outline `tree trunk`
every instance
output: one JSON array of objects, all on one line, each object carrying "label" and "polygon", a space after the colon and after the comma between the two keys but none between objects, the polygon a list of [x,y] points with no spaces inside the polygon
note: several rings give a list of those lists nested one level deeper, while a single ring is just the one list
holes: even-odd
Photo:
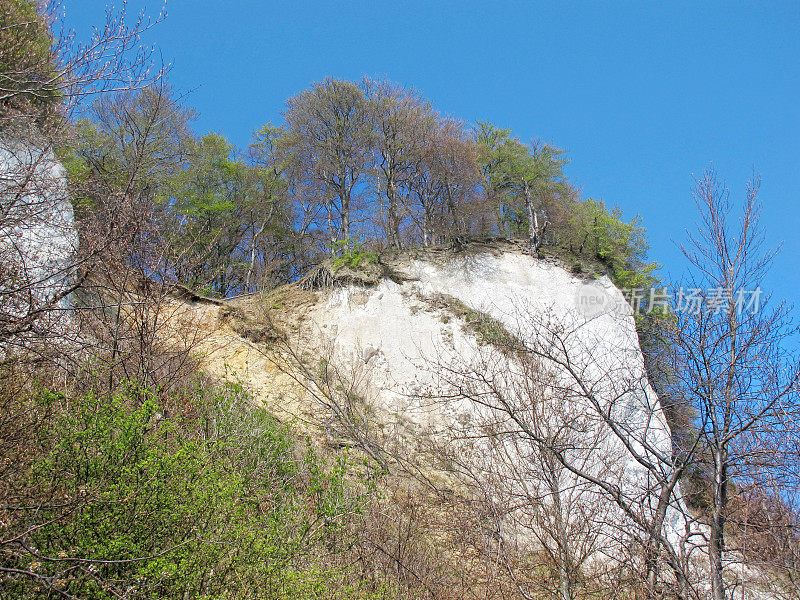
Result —
[{"label": "tree trunk", "polygon": [[553,506],[556,529],[558,553],[558,565],[559,591],[561,600],[573,600],[571,559],[569,541],[564,521],[563,509],[561,503],[561,492],[557,478],[552,482],[555,484],[552,489],[553,495]]},{"label": "tree trunk", "polygon": [[447,209],[452,220],[450,238],[453,239],[459,236],[462,232],[459,222],[458,213],[455,204],[450,186],[446,183],[445,188],[447,200]]},{"label": "tree trunk", "polygon": [[342,203],[341,220],[341,232],[340,239],[346,243],[350,242],[350,201],[349,194],[343,194],[341,199]]},{"label": "tree trunk", "polygon": [[566,522],[569,517],[564,514],[564,508],[562,504],[561,468],[549,445],[540,445],[539,450],[542,454],[541,468],[544,472],[545,479],[552,501],[552,511],[553,519],[552,523],[553,537],[556,543],[556,550],[555,554],[557,562],[558,584],[558,592],[560,600],[573,600],[573,583],[575,571],[572,561],[572,551]]},{"label": "tree trunk", "polygon": [[645,548],[645,556],[644,560],[645,568],[645,577],[646,587],[645,592],[647,598],[655,598],[656,591],[658,580],[657,557],[657,551],[652,547],[652,543],[647,545],[649,546]]},{"label": "tree trunk", "polygon": [[256,257],[257,242],[266,227],[267,222],[265,221],[258,230],[258,231],[254,233],[252,240],[248,270],[246,278],[246,283],[247,291],[253,291],[252,287],[252,278],[254,273],[254,269]]},{"label": "tree trunk", "polygon": [[331,256],[335,255],[336,244],[338,233],[334,231],[333,218],[332,212],[333,208],[332,206],[332,202],[327,202],[327,223],[328,233],[330,244],[330,250]]},{"label": "tree trunk", "polygon": [[430,209],[427,207],[423,207],[423,246],[426,247],[430,245],[431,241],[431,226],[432,218],[430,214]]},{"label": "tree trunk", "polygon": [[501,207],[496,199],[496,195],[493,191],[491,194],[487,194],[488,203],[492,208],[493,213],[496,223],[497,234],[504,237],[506,234],[505,220],[503,217],[503,212]]},{"label": "tree trunk", "polygon": [[527,180],[523,180],[524,193],[529,224],[529,242],[531,253],[539,249],[540,242],[540,235],[538,217],[534,208],[532,195],[529,184]]},{"label": "tree trunk", "polygon": [[725,524],[725,508],[727,504],[727,452],[723,444],[714,449],[715,474],[714,483],[714,499],[711,523],[710,543],[709,547],[712,593],[713,600],[726,600],[725,588],[723,574],[723,558],[725,550],[724,528]]},{"label": "tree trunk", "polygon": [[399,227],[400,223],[397,198],[396,187],[393,176],[387,177],[387,198],[388,202],[387,211],[387,216],[388,234],[390,245],[396,249],[401,249],[400,231]]}]

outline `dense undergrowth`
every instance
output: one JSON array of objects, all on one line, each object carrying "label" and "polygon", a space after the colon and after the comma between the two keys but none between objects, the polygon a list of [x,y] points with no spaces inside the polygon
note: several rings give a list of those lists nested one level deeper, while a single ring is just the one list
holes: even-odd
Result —
[{"label": "dense undergrowth", "polygon": [[170,412],[150,391],[134,386],[111,396],[90,394],[74,397],[43,390],[26,398],[18,408],[38,425],[21,470],[3,484],[5,501],[26,497],[13,511],[3,510],[2,538],[16,538],[16,544],[5,545],[0,560],[3,569],[0,598],[297,598],[383,598],[388,589],[376,578],[364,579],[343,559],[354,539],[353,527],[373,490],[342,453],[334,460],[323,459],[300,436],[263,409],[252,406],[240,386],[227,383],[213,391],[197,387],[180,405],[180,412]]}]

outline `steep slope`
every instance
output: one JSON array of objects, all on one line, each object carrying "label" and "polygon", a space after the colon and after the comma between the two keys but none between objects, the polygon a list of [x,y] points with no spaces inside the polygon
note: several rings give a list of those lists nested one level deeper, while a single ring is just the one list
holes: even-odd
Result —
[{"label": "steep slope", "polygon": [[[407,429],[457,444],[469,439],[469,449],[482,455],[481,469],[503,473],[514,469],[502,458],[485,459],[498,453],[491,443],[474,441],[488,428],[520,443],[518,435],[509,433],[508,419],[517,421],[515,426],[530,425],[537,419],[549,422],[538,434],[522,436],[529,452],[562,425],[588,431],[568,460],[611,485],[620,485],[630,505],[656,507],[647,497],[667,474],[672,452],[670,431],[657,397],[647,380],[632,312],[622,295],[605,276],[590,283],[569,273],[555,263],[540,260],[508,247],[479,249],[437,258],[431,255],[392,262],[393,279],[383,278],[371,289],[348,285],[332,291],[324,304],[312,313],[316,339],[328,341],[331,361],[359,368],[368,384],[363,393],[376,408],[388,414],[388,424],[403,423]],[[668,509],[666,533],[674,543],[686,532],[681,520],[686,508],[679,504]],[[558,486],[566,490],[581,487],[581,478],[564,471]],[[518,364],[536,354],[534,369]],[[587,490],[585,502],[597,503],[594,491]],[[509,354],[517,345],[525,349],[520,353]],[[616,510],[611,510],[621,522],[627,520]],[[560,396],[548,406],[546,397]],[[534,496],[548,495],[541,489]]]},{"label": "steep slope", "polygon": [[[703,528],[684,504],[678,488],[666,506],[658,502],[672,474],[671,434],[656,394],[648,383],[632,312],[621,293],[606,277],[590,280],[570,273],[555,261],[536,259],[510,244],[495,243],[463,249],[427,249],[382,258],[381,264],[364,266],[360,272],[323,266],[300,282],[266,293],[221,302],[195,298],[177,302],[200,339],[197,349],[209,374],[240,380],[258,401],[332,452],[344,447],[384,463],[394,490],[428,504],[421,524],[453,565],[467,552],[446,541],[461,533],[482,539],[484,551],[530,558],[542,546],[555,557],[562,541],[575,558],[574,571],[611,573],[626,568],[631,581],[642,581],[648,535],[662,535],[675,550],[693,587],[703,590],[708,580]],[[733,561],[728,575],[749,580],[751,593],[767,589],[768,576]],[[537,567],[519,567],[535,576]]]},{"label": "steep slope", "polygon": [[[499,498],[490,501],[498,506],[497,530],[527,530],[534,506],[548,506],[557,494],[567,523],[577,514],[592,515],[595,553],[610,551],[632,518],[570,468],[559,467],[553,490],[534,468],[545,442],[571,446],[564,453],[567,462],[607,485],[621,489],[626,503],[646,520],[655,512],[658,487],[668,475],[672,439],[657,397],[647,381],[633,316],[620,291],[605,277],[590,282],[569,273],[555,262],[536,259],[509,244],[471,247],[461,252],[430,250],[388,258],[370,277],[337,270],[264,296],[233,300],[228,307],[205,306],[204,322],[210,336],[203,344],[209,372],[239,378],[278,414],[324,434],[328,440],[386,451],[395,457],[439,453],[420,460],[434,464],[446,453],[451,461],[473,465],[465,469],[473,485],[481,478],[501,479],[509,496],[525,495],[529,505],[521,512]],[[685,534],[685,509],[679,500],[668,507],[663,532],[675,543]],[[540,428],[520,436],[519,425]],[[272,340],[267,332],[272,326],[283,333]]]}]

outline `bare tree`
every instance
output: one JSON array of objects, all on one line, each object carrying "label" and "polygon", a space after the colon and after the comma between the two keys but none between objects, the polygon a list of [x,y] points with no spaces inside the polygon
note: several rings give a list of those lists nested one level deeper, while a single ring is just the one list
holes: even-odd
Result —
[{"label": "bare tree", "polygon": [[[559,528],[555,505],[567,498],[566,489],[583,489],[583,506],[596,506],[599,497],[610,509],[601,511],[603,537],[617,549],[607,554],[621,560],[630,545],[632,556],[642,557],[639,578],[647,597],[658,597],[666,581],[661,566],[667,564],[675,595],[684,599],[699,595],[689,562],[700,533],[681,498],[679,482],[696,448],[687,448],[681,456],[672,455],[669,430],[654,393],[648,384],[641,359],[632,355],[622,339],[620,348],[613,344],[619,334],[630,335],[629,344],[636,343],[629,314],[618,321],[609,314],[597,329],[594,320],[563,320],[520,306],[517,329],[500,337],[492,361],[443,363],[435,368],[449,385],[442,393],[447,400],[458,399],[468,402],[495,427],[488,430],[500,440],[509,435],[523,451],[518,459],[538,456],[535,469],[544,485],[538,492],[549,490],[552,527]],[[589,560],[573,547],[569,560],[563,548],[577,538],[564,534],[556,563],[560,572],[560,595],[568,594],[577,566]],[[555,494],[556,482],[570,481]],[[514,480],[514,470],[506,468],[505,476]],[[570,522],[564,516],[561,527]]]},{"label": "bare tree", "polygon": [[[567,600],[575,598],[587,574],[583,571],[588,561],[602,552],[610,552],[608,530],[610,519],[608,503],[587,481],[576,479],[558,459],[557,453],[571,456],[571,460],[588,468],[603,450],[603,432],[579,406],[555,384],[555,372],[535,357],[503,352],[494,347],[479,348],[474,359],[457,367],[451,363],[437,368],[452,386],[458,386],[456,396],[462,399],[473,399],[479,410],[450,426],[448,440],[439,451],[445,453],[487,508],[492,535],[498,543],[500,560],[520,594],[527,599],[543,593]],[[525,434],[515,419],[521,420],[535,435]],[[496,410],[496,401],[506,404],[508,410]],[[541,556],[542,560],[530,565],[530,556]]]},{"label": "bare tree", "polygon": [[108,12],[105,26],[97,29],[87,43],[78,42],[76,36],[59,29],[57,5],[4,0],[0,5],[0,166],[0,268],[4,281],[0,289],[0,335],[3,346],[16,345],[35,338],[42,340],[61,330],[67,310],[67,298],[80,284],[84,262],[105,244],[104,240],[82,240],[82,252],[79,256],[72,206],[64,170],[52,149],[70,143],[66,117],[87,97],[105,90],[135,88],[159,80],[164,70],[152,70],[151,52],[140,45],[140,34],[161,19],[161,15],[149,22],[142,13],[133,26],[127,25],[125,12]]},{"label": "bare tree", "polygon": [[[168,394],[193,367],[190,349],[198,333],[197,327],[182,329],[168,325],[173,290],[165,277],[163,246],[159,253],[152,209],[153,186],[149,185],[168,146],[153,135],[164,112],[159,88],[148,89],[154,111],[134,120],[129,97],[102,100],[100,113],[115,117],[109,123],[118,137],[107,137],[79,158],[69,118],[83,99],[104,91],[138,89],[160,80],[162,70],[150,71],[150,50],[140,46],[140,34],[152,24],[142,16],[132,28],[125,24],[125,14],[109,12],[105,26],[97,29],[88,44],[79,44],[73,34],[56,34],[58,23],[50,20],[55,13],[39,12],[39,3],[0,1],[0,65],[0,253],[0,316],[3,389],[16,388],[4,401],[0,443],[6,456],[20,457],[13,470],[23,472],[49,448],[37,439],[45,429],[40,426],[63,406],[39,411],[32,400],[37,382],[55,391],[111,391],[126,379]],[[30,580],[55,596],[73,597],[58,586],[57,578],[32,569],[19,569],[20,557],[65,567],[62,573],[81,572],[103,584],[93,570],[99,564],[74,555],[44,556],[30,544],[30,534],[47,524],[45,512],[61,523],[94,501],[88,493],[64,502],[55,489],[26,488],[25,479],[9,478],[0,492],[8,519],[3,521],[4,534],[0,544],[3,573]],[[63,161],[73,161],[75,179],[67,181]],[[109,159],[102,169],[87,159],[90,155]],[[31,441],[17,446],[20,431]],[[104,565],[128,563],[111,557]],[[56,156],[64,147],[75,151]],[[73,214],[73,199],[81,210]]]},{"label": "bare tree", "polygon": [[726,525],[733,484],[740,479],[747,480],[749,470],[759,471],[755,449],[771,438],[786,434],[781,426],[786,414],[797,414],[798,363],[785,349],[787,338],[794,333],[786,306],[783,302],[770,307],[759,286],[776,253],[764,248],[764,235],[759,223],[758,178],[749,181],[742,214],[735,225],[729,221],[732,208],[728,191],[718,180],[714,171],[708,170],[697,180],[693,193],[700,215],[699,226],[682,249],[692,268],[692,277],[686,286],[694,291],[697,304],[684,306],[676,315],[670,336],[677,366],[675,371],[681,393],[697,412],[697,433],[710,462],[711,484],[710,545],[709,549],[713,600],[723,600],[728,597],[725,575],[726,547]]},{"label": "bare tree", "polygon": [[291,164],[290,176],[298,180],[308,182],[308,192],[316,196],[318,203],[322,204],[331,245],[350,241],[355,196],[359,193],[369,166],[370,146],[369,137],[371,133],[366,102],[363,92],[355,83],[328,78],[287,101],[285,113],[286,127],[282,142]]},{"label": "bare tree", "polygon": [[425,143],[425,135],[434,116],[430,104],[414,91],[405,89],[388,81],[374,81],[366,78],[363,84],[369,105],[371,123],[374,130],[372,139],[375,158],[374,179],[380,195],[386,201],[386,214],[384,227],[389,245],[399,250],[402,246],[401,228],[405,209],[404,192],[408,187],[415,162]]},{"label": "bare tree", "polygon": [[406,185],[407,205],[411,207],[410,215],[417,231],[416,242],[426,246],[436,242],[437,217],[438,209],[441,203],[442,193],[441,180],[436,176],[435,167],[437,148],[436,140],[438,128],[438,120],[433,120],[425,124],[422,135],[424,142],[412,156],[408,179]]},{"label": "bare tree", "polygon": [[443,197],[442,214],[444,234],[451,239],[465,236],[472,231],[474,217],[473,212],[478,180],[476,150],[462,123],[453,119],[445,119],[441,121],[435,143],[437,147],[437,159],[434,163],[434,173],[440,183]]},{"label": "bare tree", "polygon": [[35,145],[30,137],[27,141],[0,140],[0,278],[0,341],[6,354],[10,346],[23,345],[30,339],[46,337],[61,327],[67,297],[78,285],[73,276],[76,265],[77,237],[63,169],[43,139]]},{"label": "bare tree", "polygon": [[0,66],[0,104],[3,108],[0,125],[6,127],[21,123],[25,128],[33,121],[48,131],[61,123],[60,116],[71,113],[85,97],[112,91],[121,91],[141,88],[159,79],[165,71],[164,67],[156,68],[152,58],[153,49],[141,45],[140,36],[164,18],[164,11],[149,19],[143,11],[131,24],[124,6],[120,12],[107,10],[105,24],[94,29],[87,41],[80,41],[75,32],[65,30],[61,2],[22,2],[3,0],[0,4]]},{"label": "bare tree", "polygon": [[408,204],[412,207],[412,217],[419,232],[419,238],[423,245],[461,238],[472,231],[475,219],[474,211],[478,177],[475,148],[462,123],[454,119],[438,117],[425,123],[423,137],[425,144],[421,146],[411,162],[407,187],[409,196],[414,200]]}]

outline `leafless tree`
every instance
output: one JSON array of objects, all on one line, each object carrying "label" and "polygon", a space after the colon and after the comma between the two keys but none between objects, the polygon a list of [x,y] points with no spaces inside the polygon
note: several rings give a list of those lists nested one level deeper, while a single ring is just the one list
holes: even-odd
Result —
[{"label": "leafless tree", "polygon": [[[590,558],[611,550],[605,547],[603,529],[609,521],[607,502],[585,481],[575,479],[558,459],[556,452],[570,454],[575,462],[588,467],[603,445],[602,430],[565,395],[554,397],[553,373],[537,359],[502,353],[492,346],[479,349],[474,360],[456,369],[452,364],[438,368],[458,388],[457,397],[505,398],[516,416],[535,432],[535,437],[526,435],[508,413],[494,409],[473,411],[473,415],[449,427],[449,438],[440,452],[445,452],[457,471],[483,501],[490,518],[491,532],[498,545],[500,559],[519,593],[526,598],[550,594],[565,600],[574,599],[586,574],[583,570]],[[540,556],[544,559],[532,567],[526,557]],[[491,384],[487,386],[488,379],[478,377],[476,373],[490,373]],[[477,405],[488,409],[489,401]],[[553,577],[543,575],[552,571]]]},{"label": "leafless tree", "polygon": [[405,202],[414,167],[426,144],[426,136],[435,117],[429,103],[413,90],[408,90],[390,82],[365,79],[363,85],[369,105],[370,119],[374,131],[372,136],[375,166],[372,176],[381,198],[386,203],[384,228],[390,247],[400,249],[402,245],[401,230],[404,214],[408,209]]},{"label": "leafless tree", "polygon": [[[125,23],[125,14],[109,12],[105,26],[99,27],[85,45],[72,34],[58,34],[53,12],[40,12],[38,3],[0,1],[0,62],[4,69],[0,76],[0,262],[3,283],[0,287],[0,380],[4,393],[0,440],[4,458],[19,474],[42,456],[41,423],[54,416],[32,405],[36,384],[67,392],[113,391],[124,378],[167,394],[192,367],[190,348],[198,334],[197,328],[180,330],[168,324],[174,292],[167,279],[154,280],[163,270],[164,251],[154,252],[154,224],[142,198],[153,195],[142,184],[153,173],[153,156],[160,156],[153,132],[159,121],[151,114],[136,122],[129,120],[131,103],[118,98],[101,100],[102,114],[116,117],[120,139],[105,139],[92,150],[107,159],[116,152],[104,173],[85,164],[78,181],[67,181],[62,159],[53,149],[75,148],[70,119],[81,100],[102,92],[138,89],[161,80],[162,69],[151,70],[150,51],[140,45],[140,34],[162,17],[148,22],[143,15],[132,27]],[[35,581],[55,596],[72,597],[58,588],[54,578],[34,572],[14,571],[17,557],[26,556],[94,577],[91,562],[76,556],[42,556],[28,542],[30,532],[45,525],[39,509],[52,509],[63,520],[92,501],[89,495],[76,497],[65,503],[48,489],[28,489],[14,477],[5,479],[1,491],[5,515],[15,515],[3,524],[2,571]],[[157,88],[151,88],[155,99],[164,99]],[[80,207],[77,217],[73,214],[73,199]]]},{"label": "leafless tree", "polygon": [[[622,340],[619,348],[610,340],[626,330],[635,344],[631,317],[594,330],[593,321],[567,321],[520,306],[517,330],[504,336],[489,360],[459,361],[437,364],[436,370],[449,385],[442,394],[447,401],[467,401],[481,416],[478,421],[491,424],[484,436],[512,456],[521,449],[518,460],[536,459],[525,474],[539,473],[538,478],[544,485],[528,498],[549,497],[551,525],[558,532],[558,513],[553,507],[570,502],[568,490],[574,490],[585,506],[597,507],[600,497],[608,508],[600,511],[604,538],[615,542],[616,552],[606,552],[606,543],[588,542],[573,530],[550,540],[557,552],[561,597],[569,597],[576,567],[590,560],[578,547],[620,558],[630,545],[633,556],[643,557],[639,579],[647,597],[657,597],[668,579],[677,597],[690,598],[699,595],[689,560],[700,533],[681,499],[679,483],[694,449],[690,448],[679,457],[671,452],[669,431],[655,395],[647,382],[643,365]],[[516,468],[506,468],[497,478],[517,482]],[[566,516],[560,520],[562,529],[572,522]],[[556,483],[570,481],[555,494]],[[663,563],[668,567],[670,578],[661,572]],[[569,560],[565,548],[572,543]],[[617,332],[610,335],[609,325]]]},{"label": "leafless tree", "polygon": [[[433,447],[430,438],[403,434],[395,427],[388,427],[381,406],[376,402],[370,348],[350,348],[337,345],[336,337],[322,341],[305,327],[283,327],[283,323],[271,322],[267,345],[253,346],[296,385],[295,392],[313,407],[312,414],[289,414],[313,431],[323,431],[326,446],[354,448],[369,460],[365,465],[387,495],[374,498],[365,511],[365,524],[359,528],[352,550],[367,573],[381,572],[398,584],[400,597],[443,599],[466,597],[504,598],[519,592],[507,573],[517,573],[515,568],[500,569],[502,564],[513,565],[512,552],[497,552],[497,543],[488,532],[487,523],[494,522],[496,515],[484,510],[488,503],[457,495],[437,477],[427,460]],[[444,455],[436,443],[436,463],[440,462]],[[447,460],[453,464],[462,457],[450,453]],[[269,315],[261,314],[258,322],[270,323]],[[471,470],[476,464],[466,461],[462,468]],[[475,483],[484,483],[485,479],[476,476]]]},{"label": "leafless tree", "polygon": [[63,170],[44,141],[34,145],[30,139],[23,142],[0,140],[0,199],[0,278],[0,342],[5,347],[2,353],[7,353],[10,345],[24,344],[26,340],[44,336],[60,327],[65,307],[65,298],[75,289],[77,282],[71,279],[75,267],[77,240]]},{"label": "leafless tree", "polygon": [[472,231],[475,219],[474,211],[478,175],[475,148],[462,123],[453,119],[439,117],[426,125],[424,136],[425,143],[415,156],[409,169],[408,192],[413,202],[408,202],[412,209],[411,215],[418,232],[418,239],[425,245],[461,238]]},{"label": "leafless tree", "polygon": [[771,438],[785,436],[785,416],[797,414],[798,363],[785,349],[785,342],[795,331],[784,302],[771,306],[759,288],[775,254],[764,247],[764,235],[760,225],[759,179],[752,179],[748,184],[742,214],[735,224],[730,221],[732,207],[728,192],[713,170],[707,170],[696,182],[693,194],[700,216],[699,226],[682,249],[692,268],[692,277],[684,287],[695,290],[696,304],[688,304],[678,311],[670,334],[676,367],[675,372],[681,393],[697,413],[697,434],[710,461],[711,484],[710,535],[710,564],[713,599],[721,600],[729,597],[725,581],[726,527],[732,488],[737,480],[747,481],[748,475],[760,470],[758,451]]},{"label": "leafless tree", "polygon": [[307,190],[323,208],[331,245],[341,242],[346,243],[350,241],[355,198],[360,192],[369,166],[370,140],[369,116],[363,91],[355,83],[329,78],[288,100],[285,114],[286,125],[282,143],[290,162],[290,177],[307,183]]},{"label": "leafless tree", "polygon": [[137,88],[160,79],[164,70],[152,68],[151,51],[141,46],[140,35],[163,17],[147,20],[142,13],[132,27],[127,23],[125,12],[108,12],[104,27],[97,28],[88,42],[80,43],[74,33],[65,33],[58,17],[58,5],[2,1],[0,5],[0,66],[0,179],[0,264],[3,280],[0,290],[0,341],[4,346],[17,345],[31,339],[45,339],[63,327],[69,296],[81,282],[84,262],[105,244],[104,240],[82,240],[82,252],[79,256],[70,195],[63,169],[52,148],[68,145],[70,128],[66,119],[85,97],[108,90]]},{"label": "leafless tree", "polygon": [[121,91],[141,88],[161,78],[166,69],[153,62],[153,49],[141,45],[141,35],[164,18],[164,10],[150,19],[143,10],[132,22],[128,17],[125,5],[120,11],[107,10],[104,24],[94,29],[88,40],[82,41],[75,32],[66,30],[63,20],[63,6],[57,1],[27,3],[4,0],[0,3],[0,65],[4,66],[0,78],[0,104],[3,108],[0,124],[4,129],[19,123],[24,128],[34,121],[47,130],[59,125],[60,117],[72,113],[86,97],[113,91]]}]

